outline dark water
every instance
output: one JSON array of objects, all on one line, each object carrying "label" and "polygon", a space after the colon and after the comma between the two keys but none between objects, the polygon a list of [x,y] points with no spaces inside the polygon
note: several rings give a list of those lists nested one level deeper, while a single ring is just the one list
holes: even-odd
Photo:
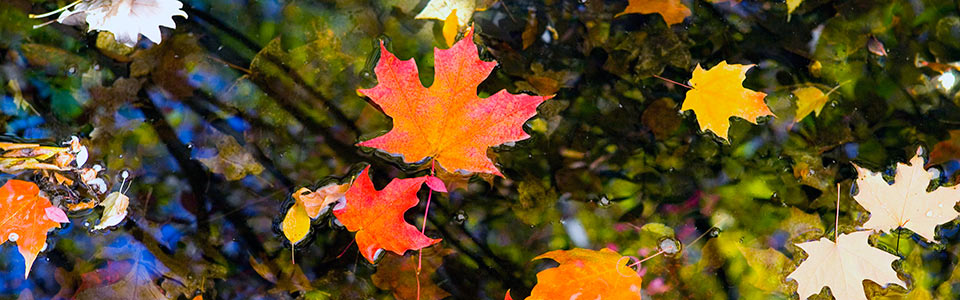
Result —
[{"label": "dark water", "polygon": [[[426,234],[444,241],[424,253],[425,264],[439,269],[422,283],[437,286],[452,299],[501,299],[508,288],[520,299],[536,285],[536,273],[556,264],[531,258],[554,249],[610,248],[625,256],[651,256],[664,239],[681,242],[683,253],[654,258],[641,264],[645,299],[794,299],[797,283],[783,279],[807,256],[793,244],[833,236],[838,183],[841,191],[840,232],[852,232],[870,216],[851,196],[857,172],[851,163],[892,176],[896,162],[907,162],[921,146],[936,185],[956,185],[960,159],[960,110],[955,79],[960,52],[960,5],[953,1],[804,1],[789,17],[782,1],[705,2],[682,1],[692,12],[681,24],[667,26],[660,14],[615,15],[625,9],[626,1],[556,1],[482,2],[472,17],[481,58],[500,62],[478,89],[482,98],[501,90],[553,96],[524,127],[532,138],[490,151],[504,177],[474,177],[449,193],[433,193]],[[88,166],[99,163],[108,191],[119,191],[122,171],[130,174],[128,214],[123,222],[106,230],[94,230],[104,208],[68,211],[71,223],[53,231],[25,280],[23,259],[13,241],[0,245],[0,298],[181,299],[390,299],[403,287],[411,288],[412,271],[386,274],[400,256],[389,254],[374,266],[360,257],[353,235],[327,214],[314,221],[310,235],[294,249],[280,231],[280,221],[294,202],[289,194],[301,187],[316,188],[354,175],[369,164],[378,188],[393,179],[426,175],[429,170],[354,145],[389,131],[392,121],[355,89],[374,87],[379,40],[401,59],[415,58],[424,84],[433,82],[433,48],[446,48],[442,21],[414,19],[428,1],[402,0],[342,1],[183,1],[187,18],[175,17],[176,29],[164,28],[160,45],[141,38],[133,50],[98,32],[56,23],[37,29],[31,28],[55,17],[37,20],[27,18],[69,4],[63,1],[7,0],[0,3],[0,73],[3,94],[0,121],[9,140],[54,144],[76,135],[89,151]],[[938,244],[907,230],[874,236],[873,245],[902,258],[893,266],[908,287],[864,284],[871,299],[952,299],[959,293],[957,221],[938,226]],[[654,76],[686,83],[698,64],[707,68],[722,62],[757,65],[748,74],[745,87],[770,94],[764,99],[776,117],[762,117],[757,125],[733,117],[728,141],[700,129],[694,112],[679,112],[687,89]],[[814,87],[826,92],[839,85],[820,113],[795,121],[798,87]],[[59,207],[105,197],[69,186],[44,187]],[[2,176],[38,182],[49,179],[50,173],[24,171]],[[419,228],[425,204],[407,211],[407,220]]]}]

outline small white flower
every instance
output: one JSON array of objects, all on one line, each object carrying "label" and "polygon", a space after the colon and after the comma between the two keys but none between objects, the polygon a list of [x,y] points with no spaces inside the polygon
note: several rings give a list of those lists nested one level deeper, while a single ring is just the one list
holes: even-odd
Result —
[{"label": "small white flower", "polygon": [[135,46],[141,34],[153,42],[160,43],[162,38],[159,26],[177,28],[172,16],[181,16],[186,18],[187,14],[181,10],[183,4],[177,0],[81,0],[51,13],[40,15],[30,15],[34,18],[41,18],[62,11],[56,21],[66,25],[81,25],[85,22],[88,26],[88,31],[107,31],[112,33],[117,41],[131,47]]}]

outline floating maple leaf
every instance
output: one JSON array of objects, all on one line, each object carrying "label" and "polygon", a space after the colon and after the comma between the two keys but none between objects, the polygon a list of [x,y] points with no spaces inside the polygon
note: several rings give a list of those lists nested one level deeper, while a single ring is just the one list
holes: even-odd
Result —
[{"label": "floating maple leaf", "polygon": [[514,95],[503,90],[486,99],[477,98],[477,87],[490,73],[497,63],[479,60],[477,48],[473,41],[473,29],[469,28],[463,38],[448,50],[435,49],[435,78],[432,86],[424,88],[420,81],[414,60],[402,61],[386,50],[381,41],[381,57],[375,69],[379,84],[371,89],[359,89],[360,93],[370,97],[387,115],[393,117],[393,129],[384,135],[359,143],[360,146],[373,147],[402,157],[405,163],[414,163],[432,157],[445,169],[452,171],[479,172],[502,175],[485,153],[489,147],[525,139],[530,136],[521,129],[524,122],[536,114],[537,105],[550,97],[526,95]]},{"label": "floating maple leaf", "polygon": [[422,177],[403,179],[394,179],[382,190],[376,191],[369,176],[369,166],[361,172],[347,191],[343,207],[332,211],[338,220],[350,231],[356,231],[356,242],[362,254],[372,264],[381,248],[402,255],[407,250],[417,250],[437,243],[441,239],[432,239],[425,236],[415,227],[405,221],[403,216],[404,212],[418,204],[417,192],[429,177]]},{"label": "floating maple leaf", "polygon": [[[559,263],[558,267],[545,270],[537,273],[537,283],[527,300],[556,299],[641,299],[641,288],[642,278],[632,269],[627,266],[628,260],[614,251],[605,248],[599,251],[577,248],[570,250],[560,250],[550,251],[533,259],[551,258]],[[505,299],[511,299],[508,291]]]},{"label": "floating maple leaf", "polygon": [[[186,19],[187,15],[182,9],[182,2],[175,0],[90,0],[86,1],[78,1],[71,5],[60,9],[51,13],[62,12],[56,21],[66,25],[81,25],[86,22],[89,31],[98,30],[112,32],[117,41],[131,47],[135,46],[141,34],[159,44],[162,38],[159,26],[176,28],[176,24],[173,20],[172,16],[182,16]],[[50,13],[38,16],[30,15],[35,18],[49,16]]]},{"label": "floating maple leaf", "polygon": [[753,65],[728,64],[724,61],[707,71],[697,65],[690,82],[692,89],[687,92],[680,111],[693,110],[696,114],[697,119],[702,131],[710,130],[723,139],[727,139],[730,122],[729,117],[740,117],[756,125],[756,119],[773,114],[764,102],[766,94],[747,89],[742,86],[742,82],[746,77],[746,73]]},{"label": "floating maple leaf", "polygon": [[32,182],[10,179],[0,188],[0,211],[2,215],[0,222],[0,245],[8,240],[16,242],[20,253],[24,258],[25,265],[24,278],[28,276],[32,266],[39,252],[46,247],[47,232],[54,228],[58,228],[61,223],[70,223],[62,209],[53,206],[47,198],[40,195],[39,187]]},{"label": "floating maple leaf", "polygon": [[819,293],[823,286],[828,286],[836,299],[867,299],[862,284],[863,280],[870,280],[882,285],[893,283],[906,287],[905,283],[898,278],[896,272],[890,265],[899,257],[870,246],[867,241],[872,231],[860,231],[847,234],[840,234],[836,242],[823,237],[819,240],[795,244],[808,254],[808,258],[799,265],[787,278],[798,282],[797,292],[802,300],[812,295]]},{"label": "floating maple leaf", "polygon": [[626,14],[638,13],[645,14],[659,13],[663,18],[667,25],[672,25],[682,23],[685,18],[691,15],[690,9],[678,0],[631,0],[623,12],[617,14],[616,17]]},{"label": "floating maple leaf", "polygon": [[910,161],[909,165],[898,163],[893,184],[888,184],[880,174],[871,172],[854,164],[858,173],[857,184],[859,191],[853,198],[871,214],[870,218],[863,226],[870,229],[888,232],[901,227],[909,229],[918,234],[929,241],[935,241],[935,229],[937,225],[945,223],[954,219],[959,215],[954,206],[960,199],[960,185],[949,187],[940,187],[930,193],[926,191],[932,177],[923,167],[923,159],[919,156],[923,149],[918,147],[917,154]]}]

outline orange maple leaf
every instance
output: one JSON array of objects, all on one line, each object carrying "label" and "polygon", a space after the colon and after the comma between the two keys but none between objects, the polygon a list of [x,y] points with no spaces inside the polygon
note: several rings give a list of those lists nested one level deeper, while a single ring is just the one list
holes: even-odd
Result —
[{"label": "orange maple leaf", "polygon": [[50,229],[59,227],[61,223],[70,223],[62,209],[53,206],[47,198],[40,196],[38,186],[32,182],[10,179],[0,189],[0,218],[4,218],[0,222],[0,244],[4,243],[9,240],[17,243],[18,249],[25,261],[25,278],[29,275],[32,265],[40,251],[45,248],[47,233]]},{"label": "orange maple leaf", "polygon": [[617,14],[615,17],[618,17],[622,15],[635,13],[646,14],[659,13],[663,18],[667,25],[672,25],[682,23],[685,18],[691,15],[690,9],[678,0],[631,0],[623,12]]},{"label": "orange maple leaf", "polygon": [[[551,299],[641,299],[641,288],[642,278],[632,269],[627,266],[628,260],[614,251],[606,248],[599,251],[578,248],[570,250],[557,250],[548,252],[533,259],[550,258],[560,263],[558,267],[542,271],[537,274],[537,283],[527,300]],[[504,299],[511,299],[509,291]]]},{"label": "orange maple leaf", "polygon": [[697,119],[702,131],[710,130],[722,139],[727,140],[730,124],[729,117],[739,117],[755,124],[757,119],[763,116],[774,116],[764,101],[766,94],[747,89],[742,86],[742,82],[746,77],[746,73],[753,65],[728,64],[724,61],[707,71],[697,65],[690,80],[691,88],[687,93],[680,111],[693,110],[696,114]]},{"label": "orange maple leaf", "polygon": [[417,192],[423,183],[428,180],[428,176],[404,179],[393,179],[383,190],[376,191],[369,176],[369,166],[361,172],[345,194],[344,207],[332,211],[337,219],[351,232],[356,232],[356,242],[362,254],[372,264],[381,248],[402,255],[408,250],[418,250],[436,243],[441,240],[426,237],[415,227],[404,220],[404,212],[418,204]]},{"label": "orange maple leaf", "polygon": [[515,95],[503,90],[485,99],[477,97],[477,87],[491,72],[496,65],[495,61],[486,62],[479,59],[477,47],[473,42],[473,28],[468,28],[464,37],[449,49],[435,49],[435,82],[427,89],[420,82],[417,67],[413,59],[402,61],[388,51],[381,41],[381,57],[375,69],[379,84],[369,89],[359,89],[358,92],[369,97],[389,116],[393,118],[393,129],[385,134],[357,145],[380,149],[393,155],[402,156],[405,163],[417,163],[431,156],[445,169],[451,171],[478,172],[502,175],[485,153],[489,147],[530,138],[522,129],[524,122],[535,115],[537,106],[550,97],[535,96],[523,94]]}]

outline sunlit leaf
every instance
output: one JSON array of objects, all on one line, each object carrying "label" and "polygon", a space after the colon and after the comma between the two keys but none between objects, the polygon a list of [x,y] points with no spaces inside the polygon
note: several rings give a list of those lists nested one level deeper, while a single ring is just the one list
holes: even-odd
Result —
[{"label": "sunlit leaf", "polygon": [[401,157],[405,163],[415,163],[430,157],[434,158],[441,167],[450,171],[477,172],[501,174],[492,161],[485,155],[489,147],[525,139],[530,136],[523,131],[522,124],[536,113],[536,107],[549,97],[510,94],[505,89],[486,99],[477,98],[477,86],[488,76],[497,63],[479,60],[476,46],[473,42],[473,30],[469,28],[464,37],[448,50],[435,50],[435,76],[433,84],[428,88],[422,87],[414,60],[401,61],[381,44],[381,56],[376,69],[379,84],[373,88],[357,90],[369,97],[389,116],[393,118],[393,129],[384,135],[359,143],[360,146],[376,148]]}]

